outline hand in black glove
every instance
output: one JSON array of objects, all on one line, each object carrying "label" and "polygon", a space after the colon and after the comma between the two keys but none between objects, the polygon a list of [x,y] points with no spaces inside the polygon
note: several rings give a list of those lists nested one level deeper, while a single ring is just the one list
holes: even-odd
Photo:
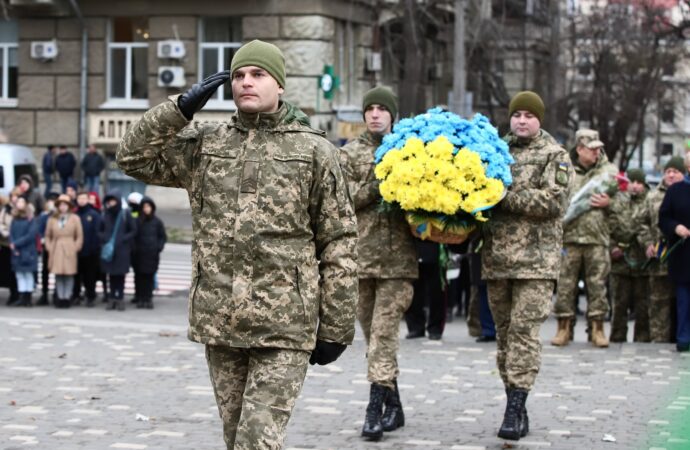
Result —
[{"label": "hand in black glove", "polygon": [[327,342],[321,340],[317,340],[315,349],[312,352],[309,361],[311,365],[317,364],[322,365],[326,365],[337,360],[339,356],[343,353],[347,346],[342,344]]},{"label": "hand in black glove", "polygon": [[203,108],[203,107],[218,88],[221,85],[230,79],[230,71],[226,70],[215,74],[208,77],[199,83],[194,84],[190,89],[178,97],[178,107],[187,120],[192,120],[194,114]]}]

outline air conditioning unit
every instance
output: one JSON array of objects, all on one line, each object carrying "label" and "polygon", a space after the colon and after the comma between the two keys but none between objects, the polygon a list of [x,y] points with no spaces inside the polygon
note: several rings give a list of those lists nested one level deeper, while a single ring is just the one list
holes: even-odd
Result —
[{"label": "air conditioning unit", "polygon": [[368,53],[366,60],[366,67],[367,71],[372,72],[376,72],[381,71],[382,67],[382,60],[381,53],[372,51],[372,52]]},{"label": "air conditioning unit", "polygon": [[51,60],[56,58],[58,54],[58,47],[57,43],[54,39],[53,41],[41,41],[31,42],[31,50],[30,54],[31,58],[35,59],[46,60]]},{"label": "air conditioning unit", "polygon": [[159,41],[157,45],[157,54],[158,58],[170,58],[179,59],[184,57],[186,53],[185,47],[183,42],[178,40],[166,40],[162,41]]},{"label": "air conditioning unit", "polygon": [[158,69],[158,87],[184,87],[186,84],[184,68],[177,66],[160,66]]}]

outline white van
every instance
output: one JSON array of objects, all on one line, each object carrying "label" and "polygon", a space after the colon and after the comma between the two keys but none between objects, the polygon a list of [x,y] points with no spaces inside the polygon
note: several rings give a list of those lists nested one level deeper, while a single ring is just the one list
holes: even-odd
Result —
[{"label": "white van", "polygon": [[30,149],[24,146],[13,144],[0,144],[0,195],[8,196],[11,191],[15,186],[20,176],[27,174],[31,176],[34,181],[34,185],[37,189],[39,180],[36,162]]}]

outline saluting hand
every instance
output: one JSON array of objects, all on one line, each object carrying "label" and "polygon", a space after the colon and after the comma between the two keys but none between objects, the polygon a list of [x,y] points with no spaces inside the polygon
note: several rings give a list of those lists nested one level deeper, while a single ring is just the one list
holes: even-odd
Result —
[{"label": "saluting hand", "polygon": [[203,108],[203,107],[219,87],[230,79],[230,71],[226,70],[210,76],[199,83],[195,84],[178,98],[178,107],[187,120],[192,120],[194,114]]}]

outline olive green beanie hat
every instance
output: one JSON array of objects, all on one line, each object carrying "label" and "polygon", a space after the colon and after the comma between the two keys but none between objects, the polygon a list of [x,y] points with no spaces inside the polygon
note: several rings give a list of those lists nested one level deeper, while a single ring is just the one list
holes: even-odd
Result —
[{"label": "olive green beanie hat", "polygon": [[686,169],[683,158],[679,156],[674,156],[669,159],[669,161],[665,164],[664,169],[664,171],[670,168],[673,168],[677,170],[682,173],[686,173]]},{"label": "olive green beanie hat", "polygon": [[536,116],[541,124],[543,120],[545,112],[545,106],[540,96],[532,91],[523,91],[516,94],[511,100],[509,106],[509,117],[512,116],[515,111],[524,110],[531,112]]},{"label": "olive green beanie hat", "polygon": [[398,99],[391,89],[382,86],[378,86],[371,89],[364,94],[362,108],[363,114],[371,104],[376,104],[384,106],[390,113],[394,122],[398,111]]},{"label": "olive green beanie hat", "polygon": [[240,47],[233,57],[231,65],[231,74],[241,67],[252,66],[260,67],[265,70],[276,80],[280,87],[285,88],[286,81],[285,60],[284,55],[278,47],[272,44],[258,40],[254,40]]},{"label": "olive green beanie hat", "polygon": [[627,177],[630,181],[631,182],[638,182],[642,184],[646,184],[646,179],[645,174],[643,170],[638,168],[631,168],[633,169],[628,169],[627,173]]}]

